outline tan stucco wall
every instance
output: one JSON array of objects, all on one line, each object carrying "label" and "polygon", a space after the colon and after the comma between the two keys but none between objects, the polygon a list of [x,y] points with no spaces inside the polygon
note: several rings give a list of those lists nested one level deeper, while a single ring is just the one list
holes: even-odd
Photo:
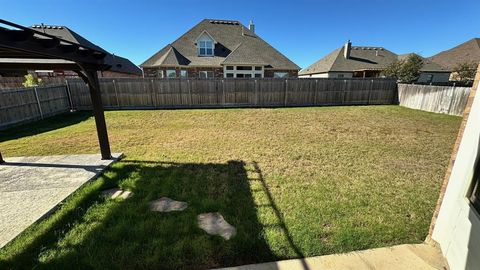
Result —
[{"label": "tan stucco wall", "polygon": [[353,73],[349,72],[329,72],[327,73],[322,73],[307,75],[300,75],[297,77],[302,78],[338,78],[339,75],[343,75],[342,79],[343,78],[351,78],[353,77]]}]

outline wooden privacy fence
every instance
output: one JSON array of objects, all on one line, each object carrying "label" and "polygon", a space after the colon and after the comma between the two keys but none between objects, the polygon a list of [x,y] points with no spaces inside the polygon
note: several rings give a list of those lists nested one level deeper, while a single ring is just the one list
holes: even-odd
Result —
[{"label": "wooden privacy fence", "polygon": [[[103,104],[108,109],[178,108],[213,108],[236,107],[276,107],[299,106],[342,105],[393,104],[397,102],[397,87],[395,81],[386,79],[235,79],[161,79],[139,78],[100,78],[100,82]],[[91,109],[91,104],[88,89],[83,81],[75,79],[69,79],[67,84],[72,94],[73,109]]]},{"label": "wooden privacy fence", "polygon": [[0,128],[2,128],[15,124],[32,121],[68,111],[70,110],[71,106],[67,87],[64,85],[56,85],[58,86],[53,86],[29,88],[10,90],[6,90],[0,91]]},{"label": "wooden privacy fence", "polygon": [[440,86],[406,84],[398,84],[398,88],[399,102],[401,106],[433,112],[454,115],[462,115],[467,102],[471,87]]}]

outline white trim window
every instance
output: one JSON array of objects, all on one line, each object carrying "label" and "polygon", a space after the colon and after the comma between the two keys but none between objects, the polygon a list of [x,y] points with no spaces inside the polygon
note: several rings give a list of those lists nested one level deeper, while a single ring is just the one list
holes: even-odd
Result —
[{"label": "white trim window", "polygon": [[199,78],[209,79],[214,78],[214,72],[212,71],[199,71]]},{"label": "white trim window", "polygon": [[176,78],[176,70],[174,69],[167,69],[166,72],[166,77],[169,78]]},{"label": "white trim window", "polygon": [[227,78],[263,78],[264,74],[264,70],[263,66],[224,66],[224,77]]},{"label": "white trim window", "polygon": [[287,78],[288,76],[288,72],[274,72],[273,77],[274,78]]},{"label": "white trim window", "polygon": [[201,56],[213,56],[214,52],[214,42],[211,40],[200,40],[202,41],[198,41],[198,55]]},{"label": "white trim window", "polygon": [[188,73],[187,70],[182,69],[181,71],[180,69],[180,78],[187,78],[188,77]]}]

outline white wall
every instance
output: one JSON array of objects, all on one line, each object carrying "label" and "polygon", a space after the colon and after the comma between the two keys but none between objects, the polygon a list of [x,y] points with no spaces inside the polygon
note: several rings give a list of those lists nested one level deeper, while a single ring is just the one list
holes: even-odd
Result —
[{"label": "white wall", "polygon": [[343,75],[342,79],[343,78],[351,78],[353,77],[353,73],[349,72],[329,72],[327,73],[322,73],[307,75],[300,75],[297,77],[302,78],[338,78],[338,75]]},{"label": "white wall", "polygon": [[470,187],[471,188],[475,162],[479,154],[480,122],[480,93],[478,89],[477,91],[459,148],[442,204],[438,216],[433,233],[432,238],[440,244],[442,251],[448,262],[452,270],[461,269],[480,269],[480,218],[477,212],[473,208],[467,198]]},{"label": "white wall", "polygon": [[[435,83],[436,82],[447,82],[449,81],[450,73],[448,72],[444,73],[436,72],[422,72],[419,77],[418,82],[431,82]],[[429,75],[432,75],[432,80],[430,81],[429,80]]]}]

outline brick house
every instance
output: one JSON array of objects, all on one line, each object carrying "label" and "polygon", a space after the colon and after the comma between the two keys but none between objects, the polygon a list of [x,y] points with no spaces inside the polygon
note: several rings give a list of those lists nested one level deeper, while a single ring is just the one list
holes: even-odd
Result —
[{"label": "brick house", "polygon": [[254,33],[254,24],[251,21],[248,28],[237,21],[215,20],[204,19],[172,43],[167,45],[140,65],[143,70],[145,77],[178,78],[259,78],[268,77],[273,78],[296,77],[300,68],[294,63]]},{"label": "brick house", "polygon": [[[333,78],[372,77],[383,77],[382,72],[391,64],[397,61],[405,59],[412,54],[407,54],[399,55],[382,47],[353,46],[349,40],[345,45],[337,49],[298,73],[300,78]],[[417,82],[428,83],[437,83],[448,82],[450,74],[450,69],[446,68],[437,63],[422,57],[423,61],[423,66],[420,71],[420,76]]]}]

